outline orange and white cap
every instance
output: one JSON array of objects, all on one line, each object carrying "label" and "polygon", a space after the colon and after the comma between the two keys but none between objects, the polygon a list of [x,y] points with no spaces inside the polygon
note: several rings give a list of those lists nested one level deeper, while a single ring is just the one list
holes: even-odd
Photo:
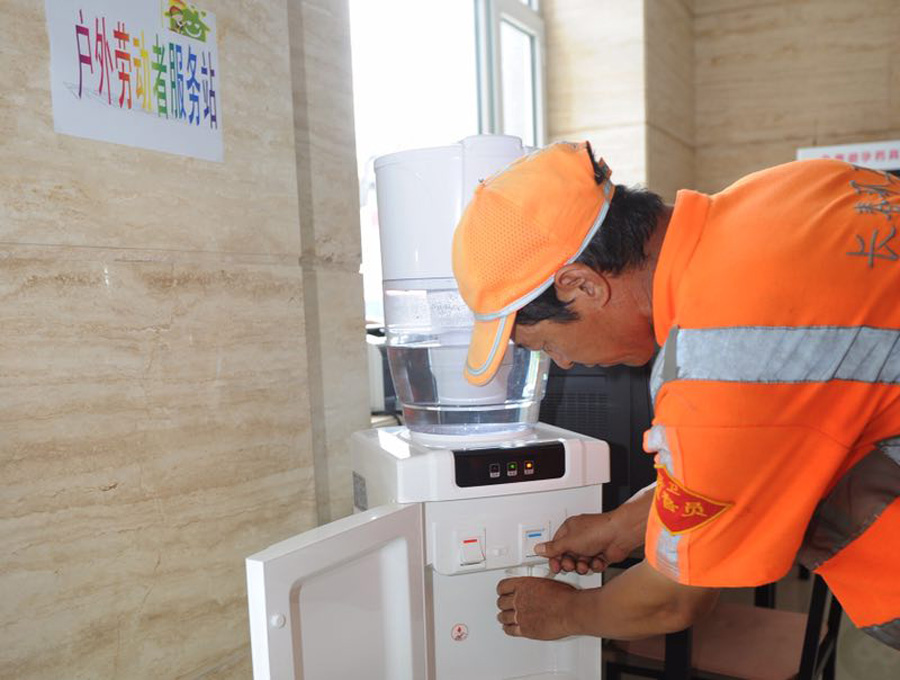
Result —
[{"label": "orange and white cap", "polygon": [[603,222],[614,192],[609,169],[603,161],[594,159],[589,143],[559,142],[516,160],[505,169],[479,184],[456,229],[453,242],[453,268],[461,295],[474,314],[475,320],[464,373],[470,383],[483,386],[493,378],[505,353],[518,311],[552,285],[556,272],[581,254]]}]

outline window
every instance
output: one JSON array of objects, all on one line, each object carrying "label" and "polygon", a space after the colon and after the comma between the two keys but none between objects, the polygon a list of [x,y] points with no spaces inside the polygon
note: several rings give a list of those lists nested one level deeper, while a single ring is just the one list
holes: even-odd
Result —
[{"label": "window", "polygon": [[536,0],[484,0],[477,3],[479,15],[479,70],[481,130],[485,132],[496,132],[518,136],[528,145],[539,146],[545,143],[543,52],[544,36],[543,21],[536,8]]},{"label": "window", "polygon": [[467,136],[482,133],[501,133],[519,136],[528,146],[544,143],[542,64],[543,23],[531,0],[349,0],[350,15],[356,145],[360,188],[360,214],[366,321],[383,324],[380,251],[373,163],[378,156],[402,150],[451,144]]},{"label": "window", "polygon": [[536,140],[536,126],[534,100],[534,88],[533,37],[513,24],[503,20],[500,25],[502,84],[502,128],[504,132],[522,138],[524,143],[534,147]]}]

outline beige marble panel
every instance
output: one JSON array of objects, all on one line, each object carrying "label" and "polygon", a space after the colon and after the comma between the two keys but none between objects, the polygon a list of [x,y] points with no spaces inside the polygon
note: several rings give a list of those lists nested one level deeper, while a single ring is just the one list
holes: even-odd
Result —
[{"label": "beige marble panel", "polygon": [[316,519],[304,350],[303,293],[298,266],[128,261],[121,251],[95,251],[93,259],[47,248],[38,257],[18,258],[15,250],[0,252],[0,305],[4,312],[0,341],[0,473],[2,498],[0,576],[0,678],[102,678],[247,677],[248,640],[243,560],[246,555],[313,525]]},{"label": "beige marble panel", "polygon": [[3,67],[0,71],[0,138],[0,242],[76,245],[102,247],[276,254],[299,252],[296,185],[285,6],[280,0],[255,3],[251,12],[238,2],[213,6],[219,29],[220,79],[219,108],[223,124],[226,163],[214,163],[54,133],[49,84],[49,54],[43,0],[4,0],[0,5],[0,47],[3,51]]},{"label": "beige marble panel", "polygon": [[696,16],[711,14],[720,14],[728,12],[752,9],[767,5],[772,6],[776,5],[808,3],[811,0],[692,0],[692,9]]},{"label": "beige marble panel", "polygon": [[719,145],[696,148],[696,179],[697,189],[706,192],[715,192],[751,172],[795,160],[797,149],[817,144],[824,145],[841,144],[872,141],[878,141],[884,138],[895,139],[900,138],[900,127],[885,133],[871,134],[857,134],[850,136],[832,136],[820,138],[815,140],[811,137],[798,137],[770,142],[758,142],[728,145]]},{"label": "beige marble panel", "polygon": [[332,269],[304,271],[304,293],[308,297],[316,295],[316,305],[307,305],[308,318],[313,319],[317,330],[317,342],[307,342],[308,362],[310,366],[310,392],[314,397],[312,401],[313,439],[316,456],[316,480],[320,522],[331,521],[352,512],[352,492],[349,450],[349,438],[354,431],[369,428],[370,416],[368,374],[361,275]]},{"label": "beige marble panel", "polygon": [[550,141],[590,141],[595,154],[605,160],[612,170],[612,178],[615,183],[629,185],[646,183],[647,166],[646,161],[646,125],[636,124],[614,128],[609,128],[568,132],[564,131]]},{"label": "beige marble panel", "polygon": [[811,145],[811,138],[786,140],[700,147],[696,148],[696,188],[701,191],[711,193],[719,191],[749,173],[783,163],[795,160],[797,147]]},{"label": "beige marble panel", "polygon": [[896,91],[900,13],[894,0],[875,0],[865,3],[849,3],[838,0],[797,2],[785,1],[726,11],[703,13],[695,19],[696,51],[696,140],[701,146],[755,141],[776,142],[783,139],[810,135],[814,140],[829,136],[875,135],[900,126],[900,113]]},{"label": "beige marble panel", "polygon": [[679,0],[652,0],[647,3],[645,14],[646,73],[647,123],[673,136],[689,147],[694,144],[694,57],[693,18],[688,8]]},{"label": "beige marble panel", "polygon": [[311,258],[329,266],[338,266],[348,271],[358,272],[360,261],[359,192],[355,152],[349,18],[348,3],[329,0],[305,0],[287,4],[291,41],[291,56],[298,188],[301,210],[302,245],[305,262]]},{"label": "beige marble panel", "polygon": [[647,142],[646,125],[624,127],[617,129],[607,129],[587,132],[586,138],[591,140],[593,147],[606,159],[613,171],[613,181],[618,184],[635,185],[645,185],[647,181]]},{"label": "beige marble panel", "polygon": [[369,415],[362,280],[358,270],[361,261],[358,186],[355,152],[348,3],[323,0],[307,0],[288,4],[294,103],[294,125],[301,232],[305,314],[310,323],[306,345],[314,454],[319,521],[326,522],[351,512],[351,487],[347,442],[351,432],[368,427]]},{"label": "beige marble panel", "polygon": [[695,182],[694,172],[695,152],[694,148],[650,124],[647,128],[647,187],[662,196],[665,201],[673,203],[677,191],[686,188],[694,188]]},{"label": "beige marble panel", "polygon": [[644,48],[644,3],[640,0],[547,0],[541,4],[545,22],[547,53],[547,99],[549,136],[553,138],[600,129],[640,123],[645,117]]}]

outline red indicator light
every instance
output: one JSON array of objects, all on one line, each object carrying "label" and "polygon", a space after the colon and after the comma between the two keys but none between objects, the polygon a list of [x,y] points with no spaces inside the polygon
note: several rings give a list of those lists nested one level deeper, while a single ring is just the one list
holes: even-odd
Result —
[{"label": "red indicator light", "polygon": [[475,538],[471,538],[473,539],[467,539],[462,542],[465,544],[477,543],[479,539]]}]

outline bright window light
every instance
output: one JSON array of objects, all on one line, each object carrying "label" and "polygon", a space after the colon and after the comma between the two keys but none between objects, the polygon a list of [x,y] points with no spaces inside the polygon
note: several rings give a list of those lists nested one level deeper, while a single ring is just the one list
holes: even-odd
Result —
[{"label": "bright window light", "polygon": [[376,157],[401,150],[452,144],[469,135],[478,134],[478,85],[475,42],[476,38],[474,0],[349,0],[350,13],[356,142],[360,185],[362,260],[367,322],[383,323],[381,268],[373,162]]},{"label": "bright window light", "polygon": [[501,21],[500,30],[501,51],[503,132],[520,137],[527,146],[535,145],[534,67],[534,40],[532,36],[507,21]]},{"label": "bright window light", "polygon": [[367,323],[383,324],[380,246],[373,162],[376,157],[399,151],[452,144],[468,136],[483,133],[503,133],[519,136],[527,146],[544,144],[543,85],[542,81],[543,25],[536,0],[349,0],[356,145],[360,185],[362,260]]}]

